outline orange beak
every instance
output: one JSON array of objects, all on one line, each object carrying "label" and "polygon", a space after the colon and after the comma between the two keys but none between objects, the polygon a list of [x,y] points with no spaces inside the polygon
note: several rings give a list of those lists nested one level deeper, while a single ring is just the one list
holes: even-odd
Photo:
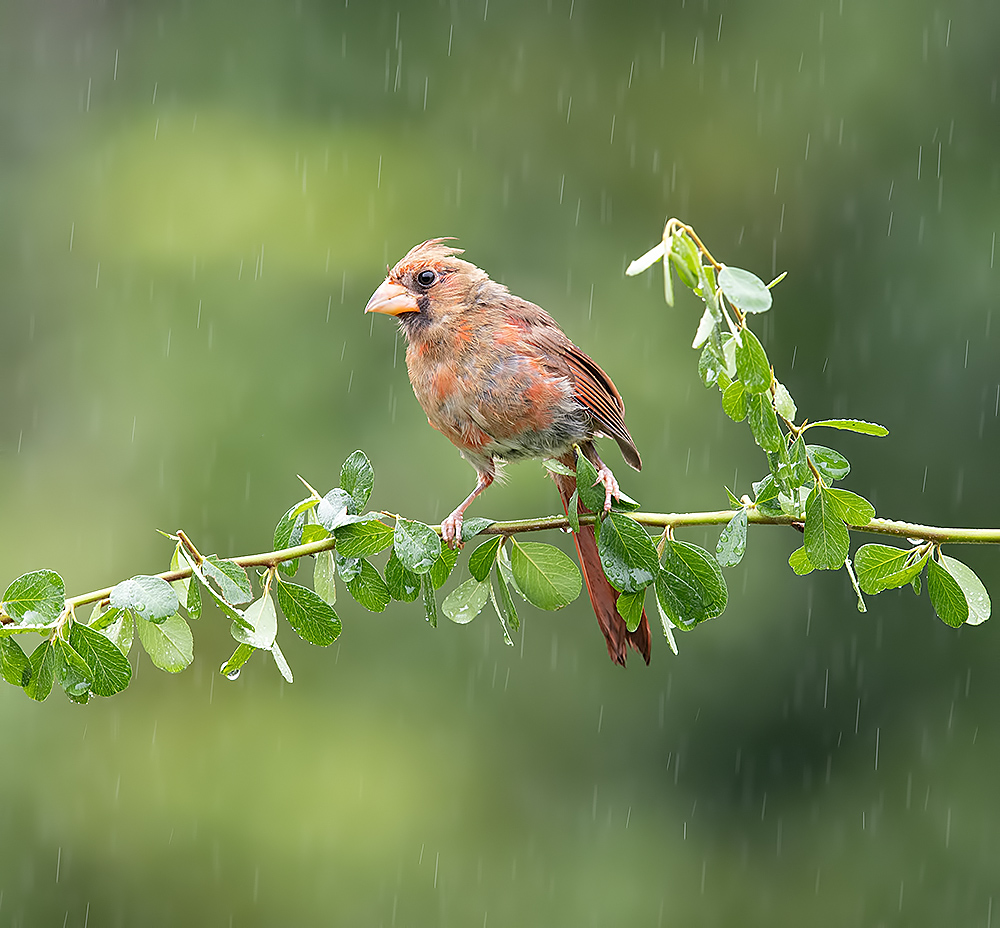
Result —
[{"label": "orange beak", "polygon": [[408,312],[419,312],[420,308],[412,294],[402,286],[386,279],[372,295],[365,308],[365,313],[377,312],[395,316]]}]

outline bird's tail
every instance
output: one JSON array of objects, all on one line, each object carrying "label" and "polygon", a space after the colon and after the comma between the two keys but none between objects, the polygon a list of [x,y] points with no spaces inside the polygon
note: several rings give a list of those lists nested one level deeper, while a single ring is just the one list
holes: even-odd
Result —
[{"label": "bird's tail", "polygon": [[[581,525],[579,531],[573,534],[583,575],[598,622],[606,641],[611,659],[622,666],[626,666],[626,642],[641,654],[648,666],[650,659],[651,639],[649,625],[644,610],[638,628],[633,632],[628,631],[625,621],[618,612],[616,606],[619,593],[606,578],[600,560],[595,533],[592,525]],[[576,478],[568,475],[551,472],[568,515],[569,502],[576,488]],[[590,511],[581,506],[581,512]]]}]

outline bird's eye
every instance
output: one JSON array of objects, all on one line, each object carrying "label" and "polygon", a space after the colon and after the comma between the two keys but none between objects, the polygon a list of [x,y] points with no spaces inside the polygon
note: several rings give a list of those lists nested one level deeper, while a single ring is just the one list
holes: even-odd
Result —
[{"label": "bird's eye", "polygon": [[436,273],[432,270],[428,269],[423,269],[416,276],[416,281],[421,287],[428,288],[436,281],[437,277]]}]

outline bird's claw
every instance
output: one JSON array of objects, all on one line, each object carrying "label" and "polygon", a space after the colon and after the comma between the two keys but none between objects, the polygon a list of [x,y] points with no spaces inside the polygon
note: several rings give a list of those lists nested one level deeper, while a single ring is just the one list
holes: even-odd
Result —
[{"label": "bird's claw", "polygon": [[464,519],[462,511],[456,510],[441,523],[441,528],[442,538],[449,547],[454,548],[459,548],[463,547],[462,534],[462,527]]},{"label": "bird's claw", "polygon": [[620,488],[616,478],[610,469],[602,463],[598,471],[597,479],[593,486],[603,485],[605,489],[605,499],[603,511],[605,514],[610,511],[612,503],[612,498],[620,498]]}]

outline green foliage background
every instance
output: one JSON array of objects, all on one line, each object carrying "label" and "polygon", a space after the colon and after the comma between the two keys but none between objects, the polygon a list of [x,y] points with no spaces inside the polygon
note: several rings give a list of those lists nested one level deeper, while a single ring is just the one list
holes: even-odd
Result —
[{"label": "green foliage background", "polygon": [[[13,1],[0,10],[0,554],[4,582],[41,565],[59,569],[72,593],[166,567],[171,546],[152,530],[184,528],[206,553],[266,550],[275,519],[302,494],[295,473],[325,489],[350,451],[364,447],[377,469],[373,504],[429,523],[444,517],[474,483],[472,471],[426,423],[410,393],[394,328],[360,312],[387,265],[424,237],[456,234],[471,260],[551,312],[617,381],[645,467],[640,477],[617,465],[624,490],[653,509],[719,509],[764,473],[758,450],[698,382],[690,342],[699,311],[688,294],[668,311],[654,275],[626,281],[622,269],[655,240],[668,214],[691,221],[719,259],[769,277],[790,270],[758,335],[805,416],[858,415],[890,426],[890,439],[843,438],[854,488],[888,517],[944,524],[997,525],[996,236],[1000,206],[999,8],[989,3],[513,3],[67,3]],[[428,629],[418,603],[371,615],[344,599],[345,633],[328,652],[284,637],[297,682],[288,687],[258,658],[232,683],[216,672],[231,649],[227,623],[209,612],[198,624],[195,666],[175,679],[141,661],[127,693],[83,708],[0,688],[0,925],[330,923],[344,925],[988,924],[1000,887],[994,770],[1000,757],[996,624],[951,631],[907,590],[881,594],[862,617],[843,574],[794,578],[785,561],[800,536],[758,528],[731,582],[727,614],[681,638],[679,659],[657,640],[652,667],[611,665],[585,599],[553,615],[525,609],[515,649],[505,647],[495,621]],[[541,467],[522,464],[470,514],[507,517],[555,512],[559,502]],[[962,551],[990,589],[1000,587],[991,550]],[[717,531],[679,534],[713,548]]]}]

